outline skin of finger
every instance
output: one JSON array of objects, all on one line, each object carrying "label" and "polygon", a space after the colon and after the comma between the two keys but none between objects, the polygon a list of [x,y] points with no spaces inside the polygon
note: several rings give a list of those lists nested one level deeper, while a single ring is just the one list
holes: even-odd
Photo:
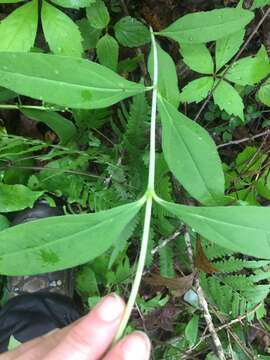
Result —
[{"label": "skin of finger", "polygon": [[[71,329],[61,341],[59,345],[49,352],[44,359],[49,360],[63,360],[61,359],[70,360],[96,360],[100,358],[108,348],[111,343],[119,325],[124,311],[125,305],[123,301],[119,299],[121,302],[121,313],[113,321],[105,321],[100,317],[100,313],[97,309],[101,307],[99,303],[94,309],[94,310]],[[103,301],[107,298],[107,296]]]},{"label": "skin of finger", "polygon": [[139,332],[134,332],[123,339],[117,344],[116,344],[114,348],[107,353],[103,360],[149,360],[151,351],[151,344],[149,339],[145,333]]}]

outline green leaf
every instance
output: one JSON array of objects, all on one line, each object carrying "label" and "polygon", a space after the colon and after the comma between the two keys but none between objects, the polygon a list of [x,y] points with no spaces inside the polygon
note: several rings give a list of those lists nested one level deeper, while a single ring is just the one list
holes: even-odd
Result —
[{"label": "green leaf", "polygon": [[89,6],[97,0],[52,0],[52,2],[60,6],[68,8],[72,8],[77,9],[87,7]]},{"label": "green leaf", "polygon": [[55,7],[43,0],[41,18],[42,16],[42,25],[45,38],[48,43],[50,48],[53,53],[60,55],[68,56],[81,57],[83,51],[82,44],[82,38],[79,30],[76,24],[64,13]]},{"label": "green leaf", "polygon": [[168,37],[182,44],[185,43],[202,43],[216,40],[228,35],[236,32],[243,28],[253,19],[254,15],[251,11],[234,8],[226,8],[222,9],[217,9],[206,12],[199,12],[191,14],[188,14],[182,17],[165,29],[158,33],[159,35]]},{"label": "green leaf", "polygon": [[217,40],[216,45],[215,53],[216,63],[216,69],[217,71],[221,68],[228,62],[232,59],[232,57],[236,54],[240,47],[243,42],[245,31],[246,30],[242,29],[241,30],[237,32]]},{"label": "green leaf", "polygon": [[129,47],[137,47],[145,44],[150,42],[150,33],[148,28],[136,19],[128,16],[122,18],[114,25],[115,35],[119,43],[124,46]]},{"label": "green leaf", "polygon": [[122,232],[129,223],[135,216],[145,202],[141,200],[136,202],[117,207],[112,209],[91,214],[58,216],[34,221],[15,226],[0,232],[0,273],[8,275],[29,275],[47,272],[51,272],[63,269],[74,267],[92,260],[106,251],[118,240]]},{"label": "green leaf", "polygon": [[186,338],[188,342],[190,347],[192,347],[196,343],[198,335],[199,325],[199,316],[195,314],[194,314],[192,318],[188,323],[185,329],[185,338]]},{"label": "green leaf", "polygon": [[36,53],[2,53],[0,57],[0,85],[23,95],[38,99],[61,106],[65,106],[73,108],[101,108],[109,106],[123,99],[145,91],[144,85],[131,82],[121,77],[105,67],[90,61],[82,59]]},{"label": "green leaf", "polygon": [[38,20],[38,12],[37,1],[33,0],[33,1],[21,6],[15,10],[0,23],[0,51],[14,51],[27,52],[33,47],[36,35]]},{"label": "green leaf", "polygon": [[16,339],[12,334],[9,339],[8,347],[8,351],[14,350],[15,349],[22,344],[21,343],[21,342]]},{"label": "green leaf", "polygon": [[27,187],[23,185],[7,185],[2,183],[0,186],[0,212],[8,212],[17,211],[28,207],[32,207],[34,203],[43,193],[42,191],[32,191]]},{"label": "green leaf", "polygon": [[23,109],[22,111],[25,115],[33,120],[44,123],[45,124],[52,129],[59,138],[62,145],[63,145],[70,141],[74,137],[76,133],[76,129],[73,123],[69,120],[57,113],[52,111],[45,111],[33,109]]},{"label": "green leaf", "polygon": [[181,44],[180,51],[181,54],[186,65],[192,69],[194,71],[204,74],[212,74],[214,71],[214,64],[210,52],[206,46],[205,44]]},{"label": "green leaf", "polygon": [[8,220],[5,216],[1,215],[0,216],[0,231],[1,231],[9,227],[10,225]]},{"label": "green leaf", "polygon": [[258,97],[261,102],[266,105],[270,107],[270,81],[269,81],[262,85],[258,92]]},{"label": "green leaf", "polygon": [[104,29],[108,25],[110,20],[110,16],[107,8],[103,0],[97,0],[89,6],[86,10],[86,14],[88,19],[91,26],[97,29]]},{"label": "green leaf", "polygon": [[7,4],[8,3],[16,3],[24,1],[22,0],[0,0],[0,4],[3,3]]},{"label": "green leaf", "polygon": [[270,208],[266,207],[248,206],[204,207],[194,207],[181,205],[170,203],[160,199],[159,204],[188,224],[192,229],[211,241],[227,249],[252,256],[266,259],[270,259],[270,222],[268,221],[270,214]]},{"label": "green leaf", "polygon": [[183,88],[181,93],[180,96],[180,101],[189,103],[194,102],[198,103],[207,97],[208,93],[210,92],[212,88],[214,83],[214,79],[211,77],[201,77],[201,78],[194,80],[190,82]]},{"label": "green leaf", "polygon": [[[173,60],[170,55],[166,52],[157,44],[158,62],[158,90],[162,97],[163,97],[169,102],[176,107],[180,106],[179,105],[179,97],[180,97],[178,85],[178,78],[175,64]],[[151,51],[149,58],[148,67],[151,78],[153,81],[153,74],[154,70],[153,65],[153,48]]]},{"label": "green leaf", "polygon": [[200,126],[178,111],[165,100],[160,99],[158,104],[162,122],[162,144],[165,158],[171,171],[177,179],[192,196],[204,204],[217,203],[218,199],[224,197],[224,176],[221,163],[214,142],[207,132]]},{"label": "green leaf", "polygon": [[225,75],[226,79],[240,85],[252,85],[256,84],[267,76],[270,72],[270,64],[267,52],[263,46],[254,57],[250,56],[241,59],[236,62]]},{"label": "green leaf", "polygon": [[102,30],[91,27],[88,20],[85,18],[76,22],[78,26],[82,36],[83,40],[82,44],[84,50],[95,49],[98,41],[102,32]]},{"label": "green leaf", "polygon": [[108,34],[106,34],[98,41],[97,46],[97,54],[99,62],[103,65],[109,68],[114,71],[116,71],[118,63],[119,50],[119,46],[117,42],[113,37]]},{"label": "green leaf", "polygon": [[267,6],[265,5],[270,5],[270,0],[254,0],[252,5],[251,10],[253,10],[257,8]]},{"label": "green leaf", "polygon": [[223,80],[222,80],[214,91],[213,93],[214,103],[219,106],[220,110],[225,110],[229,115],[233,115],[238,116],[240,117],[243,122],[244,120],[244,115],[243,111],[244,109],[244,105],[241,97],[239,94],[232,85],[227,82]]}]

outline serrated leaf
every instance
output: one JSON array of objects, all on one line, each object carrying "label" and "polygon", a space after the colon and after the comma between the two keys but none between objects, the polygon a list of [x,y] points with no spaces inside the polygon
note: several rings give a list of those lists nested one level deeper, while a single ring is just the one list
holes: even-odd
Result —
[{"label": "serrated leaf", "polygon": [[27,52],[33,47],[36,35],[38,20],[38,12],[37,1],[33,0],[33,1],[21,6],[15,10],[0,23],[0,51],[14,51]]},{"label": "serrated leaf", "polygon": [[43,193],[43,191],[32,191],[27,187],[23,185],[9,185],[1,183],[0,186],[0,212],[9,212],[16,211],[24,209],[28,207],[32,207],[34,203]]},{"label": "serrated leaf", "polygon": [[212,74],[214,71],[214,64],[210,52],[206,46],[205,44],[181,44],[180,51],[181,54],[186,65],[191,69],[199,73],[206,74]]},{"label": "serrated leaf", "polygon": [[226,79],[240,85],[252,85],[256,84],[267,76],[270,72],[270,64],[268,55],[263,45],[255,56],[249,56],[241,59],[236,62],[225,75]]},{"label": "serrated leaf", "polygon": [[270,107],[270,83],[269,81],[262,85],[258,92],[258,97],[261,102],[266,105]]},{"label": "serrated leaf", "polygon": [[189,225],[194,230],[209,240],[214,242],[221,246],[237,252],[260,258],[270,259],[270,222],[268,221],[270,214],[270,208],[266,207],[248,206],[204,207],[196,207],[180,205],[166,202],[166,201],[159,199],[160,205],[164,207]]},{"label": "serrated leaf", "polygon": [[198,103],[199,102],[206,98],[208,94],[211,90],[213,86],[215,80],[211,77],[201,77],[190,82],[183,88],[181,93],[180,96],[180,101],[189,103],[194,102]]},{"label": "serrated leaf", "polygon": [[59,138],[62,145],[66,144],[69,141],[75,136],[76,132],[76,128],[72,122],[59,114],[55,112],[51,111],[45,111],[34,109],[23,109],[22,111],[25,115],[31,119],[45,124],[52,129]]},{"label": "serrated leaf", "polygon": [[128,16],[122,18],[114,25],[115,35],[119,43],[124,46],[129,47],[137,47],[145,44],[150,42],[150,33],[148,28],[136,19]]},{"label": "serrated leaf", "polygon": [[[179,97],[180,97],[178,85],[178,78],[175,64],[173,60],[170,55],[166,52],[157,44],[158,64],[158,90],[161,95],[169,102],[176,107],[180,106],[179,105]],[[153,48],[151,51],[149,58],[148,67],[151,78],[153,81],[153,74],[154,70],[153,65]]]},{"label": "serrated leaf", "polygon": [[82,45],[84,50],[95,49],[98,41],[102,32],[102,30],[91,27],[88,20],[85,18],[75,22],[78,26],[83,39]]},{"label": "serrated leaf", "polygon": [[223,9],[217,9],[205,12],[199,12],[186,15],[177,20],[167,28],[158,33],[159,35],[168,37],[182,44],[185,43],[203,43],[216,40],[228,35],[236,32],[243,28],[253,19],[254,15],[251,11],[234,8],[225,8]]},{"label": "serrated leaf", "polygon": [[145,91],[144,85],[131,82],[123,78],[112,71],[96,63],[83,59],[36,53],[2,53],[0,57],[0,85],[21,94],[34,98],[58,105],[82,109],[101,108],[109,106],[123,99]]},{"label": "serrated leaf", "polygon": [[97,0],[89,6],[86,10],[86,14],[88,19],[91,26],[97,29],[102,29],[106,28],[109,23],[110,19],[110,16],[107,8],[103,0]]},{"label": "serrated leaf", "polygon": [[58,55],[68,56],[81,57],[83,51],[82,44],[82,38],[79,30],[76,24],[64,13],[55,7],[43,0],[42,7],[41,18],[42,16],[42,25],[45,38],[52,52]]},{"label": "serrated leaf", "polygon": [[243,101],[241,97],[234,87],[227,82],[223,80],[222,80],[214,91],[213,93],[214,103],[219,106],[220,110],[224,110],[230,115],[232,115],[239,116],[243,122],[244,120],[244,112],[243,114],[244,106]]},{"label": "serrated leaf", "polygon": [[215,51],[216,67],[216,71],[217,71],[221,68],[228,62],[232,59],[232,57],[236,54],[240,47],[243,42],[245,31],[246,30],[242,29],[241,30],[237,32],[217,40],[216,45]]},{"label": "serrated leaf", "polygon": [[68,8],[72,8],[76,9],[88,7],[89,6],[97,0],[52,0],[52,2],[60,6]]},{"label": "serrated leaf", "polygon": [[0,232],[0,250],[1,254],[0,263],[0,273],[8,275],[29,275],[55,271],[76,266],[87,262],[102,254],[118,241],[122,231],[135,216],[143,205],[143,201],[141,200],[136,202],[117,207],[112,209],[91,214],[58,216],[29,222],[15,226]]},{"label": "serrated leaf", "polygon": [[258,9],[256,8],[267,6],[265,5],[270,5],[270,0],[254,0],[252,5],[251,10]]},{"label": "serrated leaf", "polygon": [[165,158],[170,169],[176,178],[193,197],[204,204],[217,203],[219,198],[224,197],[224,176],[221,163],[214,142],[207,132],[200,126],[178,111],[170,104],[166,100],[159,98],[158,105],[162,122],[162,145]]},{"label": "serrated leaf", "polygon": [[97,54],[99,62],[103,65],[109,68],[114,71],[116,71],[118,62],[119,50],[119,46],[117,42],[113,37],[108,34],[106,34],[101,38],[100,38],[97,44]]}]

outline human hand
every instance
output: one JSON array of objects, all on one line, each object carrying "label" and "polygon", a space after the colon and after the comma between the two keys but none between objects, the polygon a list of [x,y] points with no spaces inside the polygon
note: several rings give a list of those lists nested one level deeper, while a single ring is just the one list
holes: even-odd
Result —
[{"label": "human hand", "polygon": [[0,356],[0,360],[85,360],[148,360],[150,357],[150,350],[151,346],[148,337],[143,333],[139,332],[135,332],[125,337],[109,351],[108,350],[114,337],[121,320],[125,307],[123,300],[116,295],[112,294],[105,297],[90,313],[64,329],[58,329],[46,335],[23,344],[14,350],[6,353]]}]

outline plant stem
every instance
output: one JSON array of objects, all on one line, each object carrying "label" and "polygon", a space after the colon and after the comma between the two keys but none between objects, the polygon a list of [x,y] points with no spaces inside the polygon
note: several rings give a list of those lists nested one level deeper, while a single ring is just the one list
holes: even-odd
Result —
[{"label": "plant stem", "polygon": [[152,28],[150,28],[151,34],[152,46],[154,62],[154,72],[153,83],[152,104],[151,116],[150,139],[149,166],[148,183],[148,187],[146,193],[147,199],[145,212],[143,232],[140,253],[135,277],[129,298],[123,318],[113,342],[113,344],[117,342],[122,336],[129,320],[132,310],[134,306],[142,278],[143,272],[147,251],[151,220],[152,206],[154,192],[155,172],[155,143],[157,102],[158,67],[157,49],[154,34]]},{"label": "plant stem", "polygon": [[46,111],[47,110],[57,110],[53,107],[50,107],[29,105],[25,105],[13,104],[14,105],[8,104],[0,104],[0,109],[12,109],[16,110],[23,109],[34,109]]}]

